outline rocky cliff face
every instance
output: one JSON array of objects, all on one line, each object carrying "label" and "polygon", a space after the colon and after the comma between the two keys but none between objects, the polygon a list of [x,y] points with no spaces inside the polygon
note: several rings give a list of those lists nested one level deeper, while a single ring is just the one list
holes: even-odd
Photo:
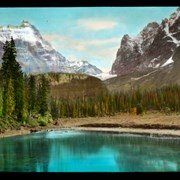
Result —
[{"label": "rocky cliff face", "polygon": [[134,38],[129,37],[128,35],[124,35],[121,41],[120,49],[119,47],[115,61],[113,64],[111,70],[111,74],[126,75],[135,72],[146,72],[151,71],[155,69],[160,69],[164,67],[173,65],[176,60],[172,58],[174,53],[176,49],[180,44],[180,8],[178,8],[176,12],[171,15],[169,19],[165,19],[159,24],[155,22],[150,23]]},{"label": "rocky cliff face", "polygon": [[22,25],[16,27],[14,26],[0,27],[0,63],[2,62],[3,48],[3,44],[6,40],[10,40],[12,36],[15,41],[17,52],[17,60],[21,65],[24,72],[29,73],[36,73],[53,72],[76,73],[82,73],[87,74],[94,75],[98,74],[102,72],[101,70],[85,61],[68,61],[63,55],[58,52],[52,47],[50,43],[43,39],[43,38],[40,33],[36,28],[36,27],[32,25],[28,22],[27,21],[23,21]]}]

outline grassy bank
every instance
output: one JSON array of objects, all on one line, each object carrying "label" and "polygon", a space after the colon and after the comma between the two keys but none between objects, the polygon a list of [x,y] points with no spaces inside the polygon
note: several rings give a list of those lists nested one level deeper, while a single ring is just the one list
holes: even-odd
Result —
[{"label": "grassy bank", "polygon": [[[145,134],[150,135],[155,134],[153,135],[169,136],[173,136],[180,137],[180,115],[174,114],[166,115],[161,113],[155,112],[150,112],[143,115],[144,116],[140,116],[129,114],[121,114],[113,116],[107,117],[109,116],[103,117],[98,117],[76,118],[68,118],[60,119],[58,120],[47,124],[47,126],[41,127],[43,126],[39,126],[35,128],[34,129],[38,131],[58,129],[67,128],[72,128],[80,130],[102,131],[113,132],[128,133]],[[14,136],[15,135],[29,134],[33,128],[27,127],[20,127],[19,130],[13,130],[9,129],[5,131],[6,132],[0,134],[0,137]]]}]

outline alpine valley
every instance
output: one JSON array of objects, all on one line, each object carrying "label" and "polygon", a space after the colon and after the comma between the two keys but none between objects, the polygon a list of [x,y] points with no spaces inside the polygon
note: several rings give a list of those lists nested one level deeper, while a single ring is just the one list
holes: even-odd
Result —
[{"label": "alpine valley", "polygon": [[[139,7],[131,8],[112,7],[70,8],[37,8],[16,8],[12,9],[6,8],[0,8],[1,24],[20,22],[21,17],[36,23],[38,27],[47,28],[44,32],[49,32],[48,35],[59,35],[47,39],[55,39],[59,46],[64,45],[64,50],[57,51],[43,37],[36,27],[24,20],[20,26],[0,26],[0,33],[0,168],[0,172],[140,172],[180,172],[180,44],[180,8],[175,7],[166,9],[162,7],[154,8]],[[81,57],[85,54],[88,60],[94,56],[94,63],[104,69],[109,66],[109,72],[103,72],[95,66],[85,61],[70,61],[59,52],[70,52],[73,53],[72,57]],[[134,34],[141,24],[140,33],[131,38],[128,34]],[[119,37],[123,37],[118,50]],[[63,40],[62,36],[71,35]],[[110,55],[117,55],[114,59]],[[115,59],[113,63],[107,61]],[[102,56],[104,60],[101,64]],[[155,20],[159,22],[150,22]]]},{"label": "alpine valley", "polygon": [[96,77],[103,80],[103,84],[105,84],[109,91],[114,92],[140,87],[143,89],[160,87],[172,84],[180,84],[180,29],[180,8],[178,8],[170,17],[163,19],[161,23],[153,22],[149,22],[138,35],[132,38],[126,33],[121,40],[120,48],[118,49],[115,60],[109,73],[104,73],[95,66],[85,61],[70,61],[52,47],[50,43],[43,38],[37,28],[27,21],[23,21],[20,26],[0,26],[0,64],[2,63],[3,47],[6,40],[10,40],[12,36],[15,41],[17,52],[17,60],[22,67],[22,70],[28,74],[35,74],[51,72],[54,73],[61,73],[84,74]]},{"label": "alpine valley", "polygon": [[180,46],[180,8],[178,8],[169,18],[163,19],[159,25],[157,22],[150,22],[136,37],[132,38],[127,34],[123,36],[120,47],[117,52],[116,58],[112,66],[110,73],[119,75],[117,77],[106,80],[105,82],[107,86],[110,91],[114,91],[127,90],[132,88],[141,87],[142,89],[151,88],[161,87],[165,85],[174,84],[180,84]]}]

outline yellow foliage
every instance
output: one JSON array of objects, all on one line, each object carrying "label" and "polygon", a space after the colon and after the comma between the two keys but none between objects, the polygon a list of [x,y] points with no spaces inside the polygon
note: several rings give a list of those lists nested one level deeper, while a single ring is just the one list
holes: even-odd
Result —
[{"label": "yellow foliage", "polygon": [[135,107],[131,108],[130,109],[130,114],[134,114],[133,115],[137,114],[137,108]]}]

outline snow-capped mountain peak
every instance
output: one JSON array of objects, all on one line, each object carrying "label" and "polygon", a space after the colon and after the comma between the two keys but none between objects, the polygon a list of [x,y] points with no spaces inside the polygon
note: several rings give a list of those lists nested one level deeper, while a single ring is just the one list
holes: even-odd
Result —
[{"label": "snow-capped mountain peak", "polygon": [[23,20],[21,26],[22,27],[32,27],[31,23],[27,21]]},{"label": "snow-capped mountain peak", "polygon": [[159,24],[155,22],[148,23],[139,34],[135,38],[131,38],[127,35],[124,36],[121,41],[121,45],[118,50],[116,59],[112,66],[111,71],[112,74],[124,75],[129,74],[135,72],[144,72],[151,71],[155,68],[158,69],[166,66],[173,65],[177,60],[173,58],[174,53],[180,45],[180,8],[178,8],[175,13],[172,13],[169,18],[166,18]]},{"label": "snow-capped mountain peak", "polygon": [[31,43],[35,43],[36,41],[35,35],[33,30],[31,26],[29,24],[25,26],[25,23],[21,25],[20,28],[16,26],[9,26],[11,25],[0,27],[0,41],[4,42],[3,43],[7,40],[10,40],[11,36],[12,37],[15,39],[23,39],[25,41],[30,41]]},{"label": "snow-capped mountain peak", "polygon": [[17,52],[17,60],[21,65],[24,72],[29,73],[42,73],[47,72],[82,73],[89,74],[91,75],[98,74],[102,71],[97,68],[98,67],[93,66],[86,61],[70,61],[68,60],[61,54],[52,47],[50,43],[45,40],[41,35],[38,29],[29,22],[24,20],[20,26],[11,26],[9,25],[0,27],[0,61],[1,63],[1,58],[3,54],[3,45],[7,39],[9,41],[12,36],[15,41]]},{"label": "snow-capped mountain peak", "polygon": [[[180,30],[180,8],[178,8],[177,11],[172,14],[171,15],[169,19],[167,19],[167,18],[162,21],[162,26],[161,26],[164,30],[166,34],[166,36],[170,38],[172,40],[169,40],[169,42],[173,42],[177,47],[180,45],[180,39],[177,38],[177,32],[178,34]],[[179,31],[177,31],[178,29]]]}]

